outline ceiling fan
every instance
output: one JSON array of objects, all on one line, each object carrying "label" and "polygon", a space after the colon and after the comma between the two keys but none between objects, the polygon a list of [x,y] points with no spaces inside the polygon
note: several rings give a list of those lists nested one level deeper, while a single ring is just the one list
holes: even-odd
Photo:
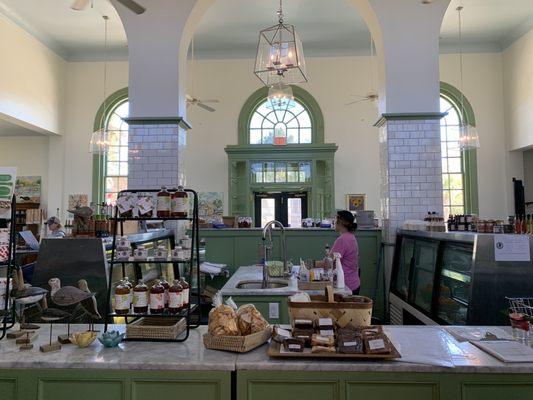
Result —
[{"label": "ceiling fan", "polygon": [[213,99],[202,100],[194,96],[195,92],[195,85],[194,72],[195,66],[194,51],[194,36],[191,40],[191,95],[186,94],[186,99],[187,109],[191,106],[197,106],[207,111],[213,112],[217,110],[205,103],[219,103],[219,100]]},{"label": "ceiling fan", "polygon": [[349,95],[357,99],[345,103],[346,106],[366,101],[372,102],[376,102],[378,99],[378,95],[376,90],[374,90],[374,44],[372,34],[370,37],[370,85],[371,87],[369,92],[365,95]]},{"label": "ceiling fan", "polygon": [[[140,14],[145,13],[146,9],[133,0],[116,0],[122,4],[136,14]],[[77,11],[81,11],[87,8],[88,6],[93,4],[93,0],[74,0],[70,8]]]}]

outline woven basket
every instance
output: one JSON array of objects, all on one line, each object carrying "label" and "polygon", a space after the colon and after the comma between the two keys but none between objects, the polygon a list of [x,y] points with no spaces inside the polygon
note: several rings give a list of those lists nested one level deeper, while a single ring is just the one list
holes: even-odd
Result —
[{"label": "woven basket", "polygon": [[271,335],[271,328],[269,327],[262,331],[245,336],[213,336],[208,333],[204,334],[203,339],[205,347],[209,349],[220,350],[242,353],[247,352],[256,348],[267,342]]},{"label": "woven basket", "polygon": [[373,304],[370,298],[362,296],[358,296],[360,301],[356,302],[334,302],[332,288],[328,286],[326,290],[326,296],[311,296],[311,302],[292,302],[288,299],[288,307],[291,323],[294,327],[294,319],[307,319],[315,322],[320,318],[332,318],[337,324],[341,328],[348,325],[357,326],[370,326]]},{"label": "woven basket", "polygon": [[126,338],[131,339],[152,339],[175,340],[186,328],[186,319],[182,318],[178,320],[173,318],[157,318],[152,317],[148,318],[142,318],[126,326]]}]

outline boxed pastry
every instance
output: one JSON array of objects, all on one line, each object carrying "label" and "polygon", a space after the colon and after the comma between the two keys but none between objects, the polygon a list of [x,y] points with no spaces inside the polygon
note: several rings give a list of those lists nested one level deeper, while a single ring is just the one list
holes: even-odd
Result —
[{"label": "boxed pastry", "polygon": [[391,352],[391,345],[389,340],[382,332],[370,338],[364,340],[365,349],[366,353],[371,354],[387,354]]}]

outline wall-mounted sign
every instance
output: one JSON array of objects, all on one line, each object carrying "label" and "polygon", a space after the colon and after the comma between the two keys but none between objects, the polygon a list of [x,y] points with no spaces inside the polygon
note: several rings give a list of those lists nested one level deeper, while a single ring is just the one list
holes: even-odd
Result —
[{"label": "wall-mounted sign", "polygon": [[494,241],[495,261],[513,261],[517,262],[521,261],[526,262],[530,262],[531,260],[529,237],[528,235],[498,234],[494,234]]}]

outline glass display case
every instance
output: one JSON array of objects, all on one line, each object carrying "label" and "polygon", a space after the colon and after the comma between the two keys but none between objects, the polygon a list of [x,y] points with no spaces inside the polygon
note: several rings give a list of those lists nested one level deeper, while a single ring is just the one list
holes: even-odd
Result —
[{"label": "glass display case", "polygon": [[[391,279],[390,302],[391,324],[402,324],[483,325],[508,325],[508,297],[533,296],[533,262],[509,262],[495,261],[494,252],[494,234],[420,232],[400,231],[397,236]],[[530,249],[533,244],[530,239]]]}]

